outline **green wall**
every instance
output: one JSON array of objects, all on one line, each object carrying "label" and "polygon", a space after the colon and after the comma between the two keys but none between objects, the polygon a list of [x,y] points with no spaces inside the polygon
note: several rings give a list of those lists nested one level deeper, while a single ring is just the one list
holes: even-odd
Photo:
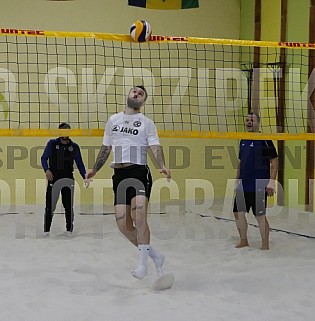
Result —
[{"label": "green wall", "polygon": [[[285,179],[288,185],[287,186],[291,186],[290,196],[287,192],[286,197],[288,202],[292,203],[294,198],[292,196],[297,195],[299,196],[295,198],[300,205],[305,203],[305,183],[306,145],[305,141],[289,141],[285,144],[288,150],[288,153],[292,153],[296,159],[302,158],[300,162],[294,162],[293,165],[287,161],[285,168]],[[309,16],[310,0],[302,0],[298,1],[290,0],[288,1],[287,41],[298,42],[309,42]],[[292,184],[289,185],[289,180],[292,180]],[[305,51],[306,57],[307,55],[307,51]],[[301,150],[301,157],[299,155]]]},{"label": "green wall", "polygon": [[153,34],[160,35],[229,38],[238,39],[239,35],[240,21],[240,0],[199,0],[199,8],[195,9],[177,10],[156,10],[133,7],[127,5],[129,0],[92,0],[86,1],[82,0],[70,1],[49,1],[29,0],[25,1],[21,0],[1,0],[1,28],[11,28],[45,30],[70,31],[95,32],[113,33],[124,34],[129,33],[129,29],[133,22],[139,19],[146,20],[150,23],[153,30]]},{"label": "green wall", "polygon": [[[109,0],[73,1],[66,2],[30,0],[26,2],[21,0],[3,0],[1,26],[5,28],[76,31],[90,31],[110,33],[128,33],[130,25],[137,19],[145,19],[151,23],[153,34],[165,35],[206,37],[253,40],[254,34],[255,0],[200,0],[200,9],[163,12],[126,6],[128,0],[114,1]],[[179,198],[187,198],[187,179],[198,179],[208,181],[214,188],[216,197],[223,197],[226,193],[228,180],[235,177],[234,158],[238,148],[238,140],[176,139],[161,139],[162,143],[165,147],[167,161],[173,164],[173,177],[179,188]],[[25,198],[27,203],[43,202],[45,189],[36,189],[36,179],[40,180],[45,179],[43,171],[31,164],[39,160],[41,149],[50,137],[26,138],[0,137],[0,166],[3,191],[0,201],[14,204],[19,195],[23,195],[23,180],[25,180]],[[288,41],[308,41],[309,0],[288,0],[288,25],[287,29]],[[289,156],[286,156],[285,185],[291,179],[298,179],[298,203],[302,203],[304,199],[305,158],[304,154],[305,142],[286,142]],[[281,0],[262,0],[262,17],[261,36],[262,40],[280,41],[280,20]],[[101,143],[101,137],[76,137],[75,140],[82,145],[97,148]],[[80,202],[90,203],[94,193],[93,189],[81,191]],[[106,164],[104,169],[98,174],[97,179],[110,179],[112,172]],[[189,166],[177,164],[184,160],[179,159],[183,150],[189,154]],[[112,203],[112,193],[109,188],[104,194],[105,202]],[[174,159],[169,160],[169,152],[177,149],[178,157],[174,164]],[[202,188],[196,188],[197,198],[203,198]],[[87,149],[83,149],[84,160],[90,160]],[[159,172],[153,168],[153,175],[156,180],[160,178]],[[166,187],[161,194],[169,197]],[[83,185],[77,174],[79,186]],[[109,6],[112,14],[107,14]]]},{"label": "green wall", "polygon": [[251,0],[252,1],[245,0],[241,0],[241,13],[240,18],[241,16],[240,33],[240,39],[247,40],[254,40],[254,33],[255,13],[255,1]]},{"label": "green wall", "polygon": [[261,7],[261,40],[270,41],[279,41],[280,39],[281,16],[281,0],[262,0]]},{"label": "green wall", "polygon": [[[149,21],[155,35],[187,36],[202,37],[227,38],[239,39],[240,29],[240,0],[199,0],[200,9],[165,11],[144,9],[127,6],[128,0],[108,0],[70,1],[2,0],[1,5],[1,28],[43,30],[97,32],[127,34],[132,23],[136,20],[141,19]],[[223,197],[226,189],[226,180],[235,176],[235,170],[229,159],[222,169],[222,158],[227,158],[228,151],[222,147],[229,144],[233,146],[237,142],[228,142],[219,140],[197,139],[162,139],[168,164],[173,166],[172,172],[173,182],[177,184],[180,199],[193,198],[191,187],[194,183],[187,179],[199,179],[201,183],[214,188],[217,197]],[[29,204],[37,203],[44,204],[45,188],[45,176],[40,166],[40,158],[43,147],[51,137],[40,137],[34,138],[22,137],[0,137],[1,204],[22,204],[24,200]],[[83,188],[81,179],[76,171],[78,185],[76,189],[76,202],[87,203],[102,203],[104,198],[105,203],[112,204],[112,193],[110,185],[104,189],[104,193],[93,194],[95,189],[101,190],[102,181],[106,186],[112,175],[112,169],[106,164],[98,174],[91,188],[87,190]],[[82,150],[84,159],[89,169],[94,164],[90,160],[96,157],[97,151],[91,156],[91,148],[100,146],[102,142],[102,137],[73,137],[82,147],[89,147]],[[185,153],[189,152],[189,157],[184,160],[189,164],[181,164],[181,146],[184,146]],[[213,150],[213,160],[208,160],[207,146],[220,146]],[[177,149],[178,160],[170,159],[170,150]],[[162,176],[151,164],[154,179],[158,180]],[[204,198],[202,188],[196,188],[196,198]],[[162,192],[166,199],[170,197],[166,187]],[[153,192],[153,201],[157,198]],[[155,188],[161,185],[155,184]]]},{"label": "green wall", "polygon": [[[284,184],[286,204],[299,207],[304,204],[305,186],[305,141],[285,141],[285,161]],[[298,1],[294,0],[288,0],[287,19],[287,41],[298,42],[308,42],[309,36],[309,14],[310,0],[304,0]],[[280,41],[281,21],[281,0],[262,0],[261,5],[261,40],[268,41]],[[241,39],[254,40],[254,32],[255,0],[241,0]],[[307,50],[305,54],[307,57]]]}]

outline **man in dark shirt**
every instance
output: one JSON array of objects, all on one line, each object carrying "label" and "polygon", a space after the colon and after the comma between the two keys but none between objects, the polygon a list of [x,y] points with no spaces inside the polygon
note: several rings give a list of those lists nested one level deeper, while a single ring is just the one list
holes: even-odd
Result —
[{"label": "man in dark shirt", "polygon": [[[262,250],[269,250],[269,224],[266,217],[267,196],[273,196],[275,188],[275,181],[278,169],[278,156],[275,147],[271,140],[241,140],[240,144],[239,161],[236,179],[234,208],[233,210],[240,238],[240,243],[235,247],[238,248],[249,246],[247,235],[248,224],[245,215],[251,208],[258,223],[262,240]],[[246,119],[245,125],[248,132],[259,132],[260,116],[254,113],[250,113]]]},{"label": "man in dark shirt", "polygon": [[[75,161],[79,171],[82,177],[85,181],[85,186],[88,187],[89,181],[85,179],[86,170],[83,162],[79,145],[74,142],[67,136],[62,136],[48,141],[41,159],[41,163],[46,175],[48,181],[46,193],[46,203],[44,219],[44,232],[47,236],[50,230],[53,216],[59,196],[60,192],[62,196],[62,203],[65,210],[66,226],[66,234],[71,235],[73,228],[74,214],[73,207],[74,185],[74,178],[73,174]],[[70,129],[70,125],[66,123],[61,123],[58,128],[62,130],[65,129]]]}]

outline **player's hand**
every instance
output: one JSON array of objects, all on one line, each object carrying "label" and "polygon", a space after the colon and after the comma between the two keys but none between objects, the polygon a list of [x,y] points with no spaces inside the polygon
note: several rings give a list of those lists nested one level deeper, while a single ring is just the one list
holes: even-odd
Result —
[{"label": "player's hand", "polygon": [[271,179],[270,179],[268,184],[266,188],[266,192],[268,196],[273,196],[275,192],[275,180]]},{"label": "player's hand", "polygon": [[95,170],[92,170],[90,171],[85,174],[85,179],[87,179],[85,180],[90,179],[95,176],[96,172]]},{"label": "player's hand", "polygon": [[53,180],[53,176],[52,172],[48,169],[47,171],[46,169],[46,177],[48,181],[52,181]]},{"label": "player's hand", "polygon": [[84,179],[84,185],[87,189],[90,185],[90,183],[94,180],[90,179]]},{"label": "player's hand", "polygon": [[164,166],[160,169],[160,173],[161,173],[165,174],[168,182],[170,182],[171,178],[171,173],[169,169]]}]

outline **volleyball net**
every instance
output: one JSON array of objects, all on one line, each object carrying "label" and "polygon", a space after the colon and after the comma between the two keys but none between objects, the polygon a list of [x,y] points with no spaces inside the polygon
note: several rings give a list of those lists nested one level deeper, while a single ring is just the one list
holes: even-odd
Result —
[{"label": "volleyball net", "polygon": [[0,135],[19,135],[32,136],[56,134],[56,129],[61,122],[68,122],[72,125],[71,135],[103,135],[104,125],[110,116],[124,109],[128,92],[133,85],[143,84],[148,92],[148,99],[142,112],[155,122],[161,137],[238,138],[246,136],[244,124],[245,118],[249,112],[257,112],[261,117],[261,131],[264,137],[275,139],[313,139],[314,125],[313,91],[315,84],[315,74],[312,70],[314,50],[315,45],[304,43],[285,43],[182,37],[151,36],[150,41],[143,43],[134,43],[129,35],[5,29],[0,29]]}]

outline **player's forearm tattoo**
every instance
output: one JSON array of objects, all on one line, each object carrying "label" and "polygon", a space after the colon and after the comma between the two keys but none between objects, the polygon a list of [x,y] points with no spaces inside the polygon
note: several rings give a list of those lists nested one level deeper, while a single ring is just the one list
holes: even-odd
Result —
[{"label": "player's forearm tattoo", "polygon": [[156,161],[160,168],[164,167],[165,161],[163,150],[161,146],[159,145],[154,145],[156,146],[152,146],[152,151]]},{"label": "player's forearm tattoo", "polygon": [[117,222],[124,219],[126,215],[125,212],[122,216],[118,216],[116,219]]},{"label": "player's forearm tattoo", "polygon": [[93,167],[93,171],[94,170],[97,172],[105,163],[109,156],[111,149],[109,146],[102,145],[101,149],[100,150],[95,163]]}]

